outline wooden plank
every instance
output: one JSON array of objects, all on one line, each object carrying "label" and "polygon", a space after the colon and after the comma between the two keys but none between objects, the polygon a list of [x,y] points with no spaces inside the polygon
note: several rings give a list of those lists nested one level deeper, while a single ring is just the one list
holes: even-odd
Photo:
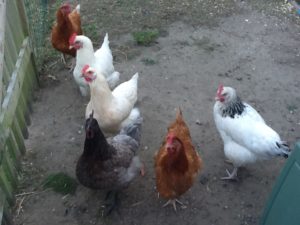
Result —
[{"label": "wooden plank", "polygon": [[22,132],[20,127],[16,118],[14,118],[11,128],[12,128],[12,131],[15,137],[17,145],[18,145],[18,149],[22,155],[23,154],[24,154],[26,149],[25,146]]},{"label": "wooden plank", "polygon": [[[18,47],[17,45],[14,41],[13,35],[13,31],[11,30],[11,26],[9,25],[7,25],[6,32],[5,43],[5,47],[4,58],[6,58],[8,53],[9,55],[10,53],[10,57],[11,57],[13,62],[13,66],[14,66],[17,59],[19,53],[20,45]],[[12,72],[11,70],[10,72]]]},{"label": "wooden plank", "polygon": [[21,24],[23,29],[23,31],[25,35],[29,35],[29,30],[27,20],[25,9],[24,1],[17,1],[17,5],[19,14],[21,20]]},{"label": "wooden plank", "polygon": [[13,224],[12,220],[11,211],[8,204],[6,200],[6,197],[3,191],[0,188],[0,224],[3,225],[11,225]]},{"label": "wooden plank", "polygon": [[[33,86],[34,80],[32,79],[36,79],[35,76],[35,74],[31,74],[30,65],[32,64],[28,65],[26,72],[26,78],[24,79],[22,91],[23,94],[21,96],[21,102],[23,115],[27,126],[30,125],[31,121],[30,120],[30,113],[31,103],[33,96]],[[25,128],[27,131],[27,127],[26,125]],[[24,138],[26,139],[25,135]],[[23,130],[23,128],[21,129]]]},{"label": "wooden plank", "polygon": [[8,149],[6,146],[5,152],[3,156],[3,160],[2,165],[7,178],[13,189],[13,191],[15,191],[17,187],[18,183],[18,178],[17,172],[14,166],[11,158],[8,151]]},{"label": "wooden plank", "polygon": [[5,207],[4,207],[6,203],[6,198],[4,193],[0,188],[0,224],[2,224],[1,221],[3,221],[4,217],[4,211]]},{"label": "wooden plank", "polygon": [[[22,132],[24,138],[27,139],[29,134],[28,132],[27,125],[25,120],[25,116],[24,116],[26,108],[27,108],[26,104],[24,100],[24,95],[21,95],[19,99],[19,100],[16,111],[16,115],[15,115],[17,119]],[[24,94],[24,90],[22,93]]]},{"label": "wooden plank", "polygon": [[7,24],[11,27],[12,35],[14,41],[17,47],[19,50],[25,37],[25,35],[23,32],[20,19],[18,15],[18,11],[16,7],[15,2],[16,1],[12,0],[7,2],[7,12],[10,12],[6,14]]},{"label": "wooden plank", "polygon": [[4,171],[2,167],[2,165],[0,165],[0,187],[3,191],[6,197],[6,198],[10,205],[13,205],[15,200],[15,195],[14,197],[13,189],[11,185],[7,179],[7,178]]},{"label": "wooden plank", "polygon": [[[6,15],[6,0],[1,0],[0,3],[0,103],[2,102],[3,94],[3,85],[2,81],[4,60],[4,50],[5,42],[4,44],[5,38],[5,33]],[[0,108],[0,113],[1,111],[1,106]]]},{"label": "wooden plank", "polygon": [[17,170],[20,170],[21,168],[21,160],[20,162],[21,153],[18,148],[18,146],[14,135],[10,128],[9,130],[9,134],[7,139],[6,140],[6,145],[8,149],[9,153],[11,157],[14,161],[14,164]]},{"label": "wooden plank", "polygon": [[16,66],[7,89],[6,95],[3,101],[2,106],[2,110],[3,110],[0,115],[0,124],[2,124],[4,128],[9,127],[12,123],[15,112],[17,106],[18,100],[21,94],[22,88],[22,84],[24,80],[26,68],[30,62],[29,63],[31,51],[29,47],[29,38],[27,37],[23,42],[18,59],[16,63]]},{"label": "wooden plank", "polygon": [[[2,94],[3,98],[4,98],[8,84],[10,79],[9,70],[7,64],[4,64],[4,69],[3,73],[2,82],[3,82],[2,85],[3,91],[2,89],[3,96]],[[2,105],[2,102],[1,103]]]}]

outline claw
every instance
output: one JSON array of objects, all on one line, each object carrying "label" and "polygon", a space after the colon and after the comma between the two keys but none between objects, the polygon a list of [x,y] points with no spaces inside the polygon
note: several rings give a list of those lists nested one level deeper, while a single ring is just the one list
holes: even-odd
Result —
[{"label": "claw", "polygon": [[180,204],[182,208],[186,208],[186,207],[182,202],[177,199],[171,199],[169,200],[162,206],[165,207],[170,204],[172,204],[175,211],[177,211],[176,204],[177,203],[179,203]]},{"label": "claw", "polygon": [[226,172],[228,176],[227,177],[223,177],[220,179],[225,180],[233,180],[237,181],[238,179],[237,175],[238,167],[234,167],[233,171],[230,173],[226,168]]}]

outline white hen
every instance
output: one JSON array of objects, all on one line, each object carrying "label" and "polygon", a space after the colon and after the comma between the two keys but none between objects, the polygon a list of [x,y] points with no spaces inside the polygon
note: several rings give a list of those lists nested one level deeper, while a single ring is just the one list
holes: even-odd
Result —
[{"label": "white hen", "polygon": [[91,66],[85,65],[82,71],[82,74],[86,81],[90,85],[91,95],[90,101],[86,108],[86,117],[87,119],[93,110],[94,112],[94,117],[98,122],[101,128],[106,135],[111,134],[115,134],[123,128],[128,125],[134,122],[140,115],[139,109],[133,107],[137,100],[137,95],[138,73],[137,73],[129,80],[120,84],[112,92],[109,88],[107,82],[105,78],[101,73],[97,74],[97,72]]},{"label": "white hen", "polygon": [[87,64],[91,65],[95,69],[97,73],[102,73],[106,78],[110,88],[113,89],[117,84],[119,80],[119,73],[114,70],[112,53],[109,46],[108,34],[105,35],[101,48],[94,52],[93,45],[90,39],[83,35],[77,36],[75,32],[69,39],[70,48],[74,48],[77,50],[76,55],[76,65],[74,69],[73,74],[74,78],[80,89],[82,96],[87,96],[89,92],[87,83],[86,83],[81,75],[82,68]]},{"label": "white hen", "polygon": [[224,144],[224,151],[225,155],[233,164],[234,168],[231,174],[227,171],[228,176],[221,179],[237,179],[237,172],[239,167],[248,163],[252,163],[258,160],[266,160],[276,156],[281,156],[288,157],[290,150],[287,144],[281,140],[278,134],[266,124],[264,120],[257,111],[248,104],[242,101],[237,95],[235,89],[228,87],[224,87],[220,85],[217,92],[216,98],[216,102],[214,106],[214,118],[216,126],[220,134]]}]

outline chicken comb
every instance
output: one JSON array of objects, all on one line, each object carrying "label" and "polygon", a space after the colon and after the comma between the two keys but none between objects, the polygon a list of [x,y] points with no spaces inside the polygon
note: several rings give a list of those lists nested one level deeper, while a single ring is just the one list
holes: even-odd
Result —
[{"label": "chicken comb", "polygon": [[85,74],[88,69],[90,68],[90,66],[86,64],[82,69],[81,73],[84,74]]},{"label": "chicken comb", "polygon": [[74,44],[77,34],[78,33],[74,33],[70,36],[69,41],[69,43],[70,45]]},{"label": "chicken comb", "polygon": [[171,144],[173,140],[175,137],[174,133],[169,133],[167,136],[167,141],[166,142],[167,144]]},{"label": "chicken comb", "polygon": [[60,9],[64,10],[68,15],[71,11],[72,10],[71,5],[69,2],[65,2],[65,3],[61,5]]},{"label": "chicken comb", "polygon": [[223,84],[220,84],[218,87],[217,94],[218,96],[221,95],[222,92],[224,88]]}]

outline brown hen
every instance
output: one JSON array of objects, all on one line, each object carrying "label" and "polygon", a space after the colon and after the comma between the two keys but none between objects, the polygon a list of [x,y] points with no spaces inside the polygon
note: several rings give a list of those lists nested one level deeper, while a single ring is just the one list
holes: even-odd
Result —
[{"label": "brown hen", "polygon": [[156,186],[159,193],[163,198],[168,199],[168,201],[164,206],[171,204],[173,205],[175,212],[176,210],[176,201],[182,205],[183,205],[177,198],[186,192],[193,184],[198,173],[202,167],[202,161],[195,149],[192,142],[189,129],[183,119],[181,110],[179,109],[177,113],[176,120],[169,126],[167,135],[166,136],[159,151],[156,153],[155,158]]},{"label": "brown hen", "polygon": [[80,13],[80,5],[77,5],[75,9],[72,12],[71,6],[69,3],[65,3],[57,10],[56,15],[56,22],[52,28],[51,36],[51,40],[52,46],[63,54],[63,60],[65,64],[65,53],[74,57],[76,56],[76,49],[70,49],[69,46],[69,40],[70,36],[74,33],[77,33],[78,35],[82,34],[81,26]]}]

